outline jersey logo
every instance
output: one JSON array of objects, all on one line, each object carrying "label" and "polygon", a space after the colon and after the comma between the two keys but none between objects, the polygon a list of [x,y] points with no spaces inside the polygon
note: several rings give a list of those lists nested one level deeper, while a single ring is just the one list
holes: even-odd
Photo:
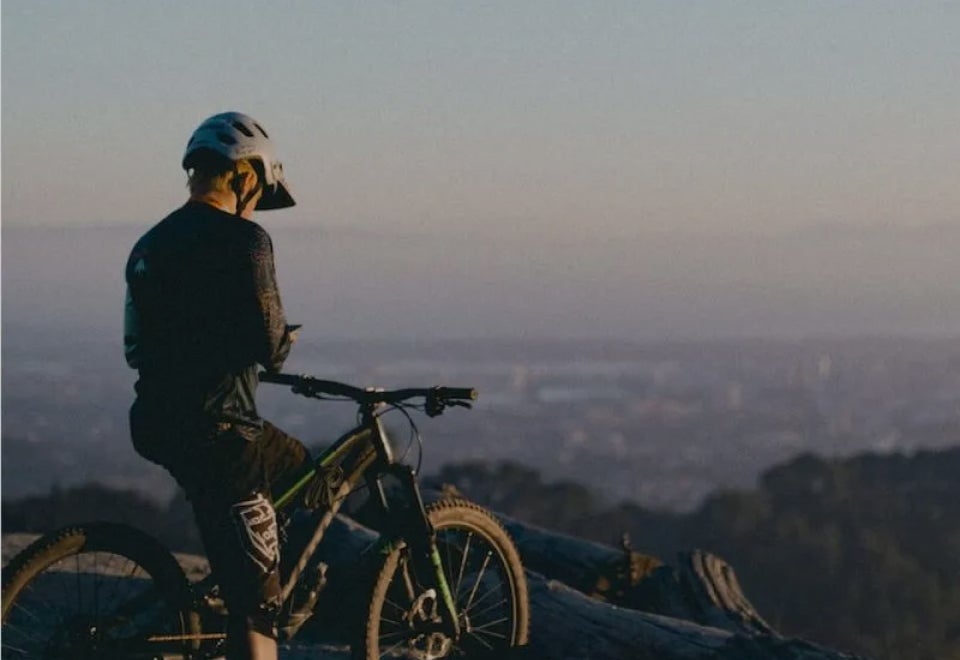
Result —
[{"label": "jersey logo", "polygon": [[278,532],[275,512],[270,502],[261,494],[257,494],[254,498],[240,502],[232,506],[232,514],[237,533],[244,551],[259,567],[263,573],[270,573],[276,566],[279,558],[278,541]]},{"label": "jersey logo", "polygon": [[146,274],[147,270],[147,266],[146,262],[144,258],[140,258],[134,266],[133,270],[134,274],[138,276],[142,276]]}]

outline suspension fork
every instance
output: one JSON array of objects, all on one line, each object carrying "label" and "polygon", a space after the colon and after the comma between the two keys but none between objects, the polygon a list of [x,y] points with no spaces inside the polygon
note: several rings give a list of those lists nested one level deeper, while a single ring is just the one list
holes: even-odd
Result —
[{"label": "suspension fork", "polygon": [[391,467],[391,471],[398,479],[408,497],[409,509],[403,519],[403,528],[399,533],[406,541],[411,551],[411,555],[417,575],[430,575],[439,593],[440,608],[438,608],[443,622],[456,639],[460,633],[459,618],[454,597],[444,571],[436,539],[435,531],[430,523],[415,474],[411,467],[397,464]]}]

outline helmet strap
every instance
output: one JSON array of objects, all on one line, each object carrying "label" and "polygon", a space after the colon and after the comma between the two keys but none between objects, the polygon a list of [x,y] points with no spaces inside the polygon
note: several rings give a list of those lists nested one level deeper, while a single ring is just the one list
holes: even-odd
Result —
[{"label": "helmet strap", "polygon": [[234,170],[234,175],[231,183],[231,187],[236,199],[236,205],[235,216],[241,217],[252,200],[258,192],[262,184],[258,181],[257,186],[253,187],[247,195],[243,197],[242,183],[239,169],[235,165]]}]

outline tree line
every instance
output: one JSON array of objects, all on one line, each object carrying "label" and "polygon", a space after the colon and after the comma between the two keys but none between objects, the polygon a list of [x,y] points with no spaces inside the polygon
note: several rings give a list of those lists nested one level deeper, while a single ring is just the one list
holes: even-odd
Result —
[{"label": "tree line", "polygon": [[[630,502],[608,504],[587,488],[574,482],[546,482],[536,470],[512,462],[451,464],[424,481],[429,485],[451,484],[481,504],[526,522],[617,546],[625,533],[636,550],[670,561],[676,551],[703,548],[726,558],[734,567],[746,593],[775,629],[878,659],[960,660],[960,448],[904,455],[863,455],[837,461],[804,454],[763,474],[754,490],[715,493],[694,511],[682,514],[649,510]],[[117,491],[95,483],[2,503],[3,532],[47,532],[72,522],[97,519],[127,522],[153,534],[175,551],[203,552],[188,503],[182,494],[162,505],[134,491]]]}]

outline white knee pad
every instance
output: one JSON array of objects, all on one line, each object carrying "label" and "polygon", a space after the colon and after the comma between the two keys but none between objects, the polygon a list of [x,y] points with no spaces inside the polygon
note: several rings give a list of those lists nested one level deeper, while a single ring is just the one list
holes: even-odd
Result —
[{"label": "white knee pad", "polygon": [[278,529],[275,511],[271,503],[264,495],[258,493],[251,498],[235,503],[231,508],[231,516],[242,547],[247,556],[257,565],[264,574],[269,574],[277,568],[279,559]]}]

